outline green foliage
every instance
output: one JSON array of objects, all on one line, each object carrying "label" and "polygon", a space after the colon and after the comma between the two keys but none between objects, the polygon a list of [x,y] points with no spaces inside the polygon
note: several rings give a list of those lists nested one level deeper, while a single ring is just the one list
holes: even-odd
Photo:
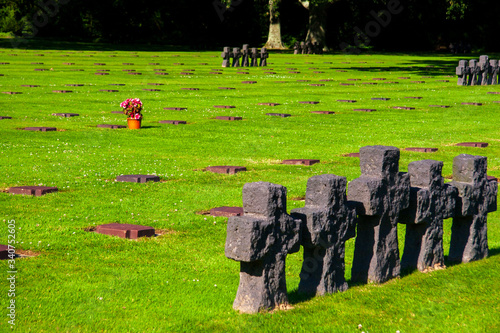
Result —
[{"label": "green foliage", "polygon": [[[18,259],[18,301],[16,329],[21,332],[185,332],[357,332],[361,323],[365,332],[499,332],[500,212],[488,215],[488,239],[492,257],[475,263],[450,266],[446,270],[425,274],[413,272],[383,285],[352,285],[348,292],[309,299],[296,294],[302,260],[300,253],[287,257],[287,282],[294,310],[249,316],[236,313],[231,307],[239,282],[239,264],[224,257],[226,218],[196,214],[218,206],[241,206],[241,188],[246,182],[269,181],[288,187],[288,210],[304,206],[303,201],[291,200],[305,195],[307,178],[329,172],[352,179],[360,176],[359,159],[343,156],[365,145],[380,144],[401,147],[437,147],[440,151],[430,154],[401,151],[401,172],[414,160],[429,159],[444,161],[443,176],[451,178],[453,158],[460,153],[488,156],[488,175],[500,177],[500,149],[498,143],[497,98],[487,92],[498,91],[498,87],[458,87],[453,80],[455,66],[460,57],[417,54],[390,54],[299,56],[272,53],[269,60],[276,75],[264,74],[261,68],[248,68],[250,75],[237,74],[238,68],[225,68],[222,75],[208,74],[221,63],[220,52],[165,52],[149,47],[134,52],[130,45],[45,43],[29,42],[27,50],[9,49],[5,40],[0,55],[11,65],[0,65],[0,91],[21,91],[20,95],[0,94],[1,116],[12,116],[11,120],[0,120],[0,213],[0,245],[6,242],[5,221],[15,219],[18,248],[38,256]],[[115,222],[154,226],[160,235],[150,239],[131,241],[84,231],[96,225]],[[97,124],[126,124],[124,114],[114,114],[122,100],[133,97],[142,98],[145,117],[142,130],[112,130],[97,128]],[[59,187],[60,192],[42,197],[13,196],[3,192],[7,187],[39,184]],[[114,182],[118,174],[158,174],[163,182],[140,184]],[[249,171],[232,175],[213,174],[202,170],[209,165],[245,165]],[[291,158],[318,158],[322,162],[311,167],[283,165],[279,161]],[[353,77],[368,83],[381,76],[388,79],[376,85],[339,86]],[[55,126],[60,131],[43,133],[17,130],[29,126]],[[489,141],[489,148],[466,148],[453,145],[465,141]],[[346,250],[346,275],[349,280],[354,242],[350,240]],[[451,220],[444,221],[445,254],[449,248]],[[187,120],[188,125],[159,125],[158,120]],[[243,121],[230,122],[215,120],[216,116],[243,116]],[[50,115],[57,112],[79,113],[80,117],[62,118]],[[150,83],[163,83],[159,92],[144,91]],[[265,116],[269,112],[291,113],[291,118]],[[317,115],[309,112],[319,110],[336,111],[335,115]],[[415,111],[395,110],[392,106],[415,106]],[[352,108],[376,108],[376,113],[357,112]],[[236,105],[233,110],[212,108],[218,104]],[[6,318],[0,321],[0,332],[9,331]],[[331,79],[322,87],[308,86],[322,79]],[[258,106],[262,101],[281,103],[277,107]],[[400,249],[404,242],[404,226],[399,225]],[[144,75],[127,75],[123,68],[135,69]],[[110,69],[109,76],[93,75],[99,69]],[[305,99],[321,101],[318,105],[298,104]],[[156,68],[165,69],[171,75],[155,76]],[[484,102],[482,107],[466,106],[461,102]],[[183,111],[166,111],[163,107],[188,107]],[[195,69],[194,75],[179,75],[183,69]],[[430,108],[431,104],[451,105],[450,109]],[[341,103],[336,99],[356,99],[357,104]],[[391,101],[372,101],[371,97],[390,97]],[[1,278],[0,290],[7,290],[7,279]],[[296,67],[301,74],[290,74],[285,68]],[[71,94],[55,94],[52,90],[73,90]],[[257,80],[257,85],[240,84],[244,80]],[[182,87],[199,87],[200,91],[185,91]],[[0,261],[0,270],[6,272],[6,261]],[[7,297],[2,295],[0,302],[5,309]],[[100,89],[118,89],[117,93],[104,92]],[[224,86],[237,88],[229,91],[217,89]],[[405,99],[409,96],[422,96],[421,100]],[[53,69],[41,73],[33,68]],[[410,82],[425,79],[425,85]],[[32,84],[42,85],[34,88],[20,86]],[[83,87],[66,87],[79,82]]]}]

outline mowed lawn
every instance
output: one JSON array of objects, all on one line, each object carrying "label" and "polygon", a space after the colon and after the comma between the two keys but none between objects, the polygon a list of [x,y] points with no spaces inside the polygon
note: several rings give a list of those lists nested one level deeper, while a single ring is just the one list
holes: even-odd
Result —
[{"label": "mowed lawn", "polygon": [[[488,214],[489,259],[457,266],[447,262],[448,269],[429,273],[405,272],[402,277],[380,285],[352,285],[348,291],[323,297],[307,298],[296,293],[303,252],[287,257],[287,283],[292,310],[245,316],[231,309],[239,281],[239,263],[224,257],[227,218],[207,215],[209,209],[220,206],[242,206],[241,189],[246,182],[268,181],[288,188],[288,210],[302,206],[308,177],[328,173],[347,177],[348,181],[360,176],[359,158],[344,156],[366,145],[391,145],[401,149],[400,171],[406,171],[409,162],[425,159],[444,161],[443,176],[451,181],[453,157],[463,153],[488,157],[488,174],[500,178],[500,96],[488,92],[500,92],[500,86],[457,87],[454,71],[460,59],[479,58],[479,54],[460,56],[433,54],[298,55],[271,53],[268,68],[221,68],[220,51],[200,52],[120,49],[111,45],[53,44],[33,44],[26,50],[10,48],[4,39],[0,55],[0,85],[0,92],[23,92],[19,94],[0,94],[0,115],[13,118],[0,120],[0,244],[7,244],[7,222],[15,220],[18,252],[31,257],[16,258],[16,331],[21,332],[351,332],[493,332],[500,331],[500,212]],[[157,237],[132,241],[90,232],[96,225],[116,222],[154,226]],[[141,130],[97,128],[99,124],[126,125],[126,116],[114,113],[125,98],[140,98],[146,106]],[[9,332],[7,261],[0,262],[0,332]],[[27,185],[58,186],[59,192],[38,198],[5,193],[9,187]],[[141,184],[115,182],[116,176],[124,174],[156,174],[162,182]],[[231,175],[213,174],[203,169],[216,165],[245,166],[248,171]],[[281,165],[282,159],[321,159],[321,163],[310,166]],[[354,245],[354,238],[346,244],[346,276],[349,283]],[[445,220],[444,251],[448,254],[452,220]],[[461,142],[488,142],[488,148],[470,148],[454,146]],[[431,147],[440,149],[434,153],[405,152],[406,147]],[[57,127],[57,132],[33,132],[19,129],[36,126]],[[185,120],[187,125],[159,124],[159,120]],[[399,245],[403,252],[405,225],[399,225]],[[216,120],[216,116],[243,116],[241,121]],[[60,118],[51,113],[79,113],[78,117]],[[265,113],[284,113],[293,115],[286,118],[269,116]],[[310,111],[332,111],[336,114],[315,114]],[[394,108],[395,106],[414,107],[414,111]],[[167,107],[181,107],[187,110],[163,110]],[[280,103],[276,106],[264,106],[257,103]],[[236,106],[228,109],[213,107],[217,105]],[[304,104],[300,101],[316,101],[320,104]],[[376,109],[367,113],[353,109]],[[450,108],[429,107],[444,104]],[[371,98],[390,98],[386,102]]]}]

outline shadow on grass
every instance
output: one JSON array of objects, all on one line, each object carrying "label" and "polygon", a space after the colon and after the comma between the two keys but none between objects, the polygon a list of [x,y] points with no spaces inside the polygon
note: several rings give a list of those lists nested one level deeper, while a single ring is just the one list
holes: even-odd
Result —
[{"label": "shadow on grass", "polygon": [[[448,267],[452,267],[458,265],[463,263],[459,261],[453,261],[449,260],[449,256],[445,256],[445,265]],[[500,254],[500,248],[490,248],[488,251],[488,257],[496,256]]]}]

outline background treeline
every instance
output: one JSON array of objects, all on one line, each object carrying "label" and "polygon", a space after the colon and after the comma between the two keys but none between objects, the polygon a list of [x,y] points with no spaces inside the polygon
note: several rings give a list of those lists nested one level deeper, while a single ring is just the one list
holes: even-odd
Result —
[{"label": "background treeline", "polygon": [[322,7],[326,15],[326,34],[324,42],[332,50],[339,50],[341,43],[355,45],[355,40],[365,41],[365,46],[378,50],[435,50],[461,41],[476,50],[499,51],[500,11],[500,0],[400,0],[402,12],[392,16],[389,24],[378,32],[367,42],[358,35],[374,19],[373,14],[385,9],[390,1],[370,0],[176,0],[0,0],[0,32],[9,32],[19,36],[23,35],[74,41],[93,41],[119,43],[145,43],[183,45],[200,49],[214,49],[225,45],[238,46],[244,43],[262,47],[268,39],[270,16],[270,8],[274,7],[273,15],[279,16],[283,45],[290,47],[297,41],[305,40],[310,28],[310,14],[303,4],[329,4]]}]

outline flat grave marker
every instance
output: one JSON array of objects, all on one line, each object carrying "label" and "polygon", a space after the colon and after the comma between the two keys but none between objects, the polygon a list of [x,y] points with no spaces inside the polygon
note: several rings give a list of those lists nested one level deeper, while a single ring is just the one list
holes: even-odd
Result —
[{"label": "flat grave marker", "polygon": [[150,182],[148,181],[156,182],[160,181],[160,177],[155,175],[146,175],[135,174],[131,175],[121,175],[116,177],[116,181],[121,182],[126,182],[143,183]]},{"label": "flat grave marker", "polygon": [[267,116],[275,116],[284,118],[287,117],[291,117],[291,114],[277,113],[266,113]]},{"label": "flat grave marker", "polygon": [[186,124],[188,123],[186,121],[174,120],[161,120],[163,121],[159,121],[159,123],[171,124],[175,125]]},{"label": "flat grave marker", "polygon": [[433,107],[446,108],[450,108],[450,106],[446,105],[429,105],[429,107]]},{"label": "flat grave marker", "polygon": [[438,150],[438,148],[431,148],[413,147],[409,147],[404,149],[407,151],[422,152],[426,153],[439,151]]},{"label": "flat grave marker", "polygon": [[236,121],[244,119],[242,117],[226,116],[216,116],[215,120],[216,119],[219,120]]},{"label": "flat grave marker", "polygon": [[371,98],[371,100],[386,101],[390,100],[390,98]]},{"label": "flat grave marker", "polygon": [[104,124],[100,124],[96,126],[99,128],[103,128],[116,129],[124,128],[128,127],[124,125],[120,125]]},{"label": "flat grave marker", "polygon": [[246,167],[240,166],[210,166],[206,168],[206,172],[207,171],[215,173],[230,174],[235,174],[239,172],[242,172],[247,171]]},{"label": "flat grave marker", "polygon": [[131,224],[109,223],[111,224],[97,225],[95,232],[97,233],[114,236],[127,239],[136,239],[142,237],[151,237],[155,235],[155,229],[151,227],[147,226],[135,225]]},{"label": "flat grave marker", "polygon": [[408,110],[415,110],[415,108],[413,107],[399,106],[395,106],[391,108],[395,109]]},{"label": "flat grave marker", "polygon": [[281,104],[277,103],[258,103],[258,105],[273,106],[277,106]]},{"label": "flat grave marker", "polygon": [[358,101],[354,100],[337,100],[337,102],[342,102],[351,103],[355,103]]},{"label": "flat grave marker", "polygon": [[56,131],[58,130],[54,127],[27,127],[23,129],[25,130],[32,131],[39,131],[43,132],[52,131]]},{"label": "flat grave marker", "polygon": [[282,164],[293,165],[306,165],[308,166],[320,163],[320,160],[316,159],[287,159],[289,160],[284,160],[283,159]]},{"label": "flat grave marker", "polygon": [[316,114],[333,114],[336,112],[330,111],[311,111],[311,113]]},{"label": "flat grave marker", "polygon": [[318,104],[321,102],[317,101],[300,101],[297,103],[304,104]]},{"label": "flat grave marker", "polygon": [[64,117],[68,118],[71,117],[79,116],[79,114],[75,113],[52,113],[53,116],[57,116]]},{"label": "flat grave marker", "polygon": [[3,92],[1,93],[13,95],[18,94],[22,94],[22,92],[18,92],[6,91],[8,92]]},{"label": "flat grave marker", "polygon": [[471,147],[473,147],[484,148],[488,146],[488,143],[482,142],[463,142],[461,143],[457,143],[456,146]]},{"label": "flat grave marker", "polygon": [[479,106],[481,106],[484,104],[482,103],[476,103],[464,102],[460,104],[465,105]]},{"label": "flat grave marker", "polygon": [[37,196],[41,196],[45,195],[49,193],[53,193],[58,191],[58,187],[36,186],[22,186],[18,187],[12,187],[8,189],[8,192],[12,194],[29,195]]},{"label": "flat grave marker", "polygon": [[3,119],[12,119],[12,117],[6,116],[0,116],[0,120]]},{"label": "flat grave marker", "polygon": [[165,107],[162,109],[167,110],[173,110],[177,111],[186,110],[188,109],[184,107]]},{"label": "flat grave marker", "polygon": [[223,207],[219,207],[213,208],[211,209],[209,214],[212,216],[221,216],[225,217],[236,216],[241,216],[244,214],[243,207],[237,207],[221,206]]},{"label": "flat grave marker", "polygon": [[215,105],[212,107],[217,108],[226,108],[224,109],[232,108],[236,108],[235,106],[225,105]]},{"label": "flat grave marker", "polygon": [[357,111],[368,112],[373,112],[377,110],[375,109],[353,109],[353,111]]}]

